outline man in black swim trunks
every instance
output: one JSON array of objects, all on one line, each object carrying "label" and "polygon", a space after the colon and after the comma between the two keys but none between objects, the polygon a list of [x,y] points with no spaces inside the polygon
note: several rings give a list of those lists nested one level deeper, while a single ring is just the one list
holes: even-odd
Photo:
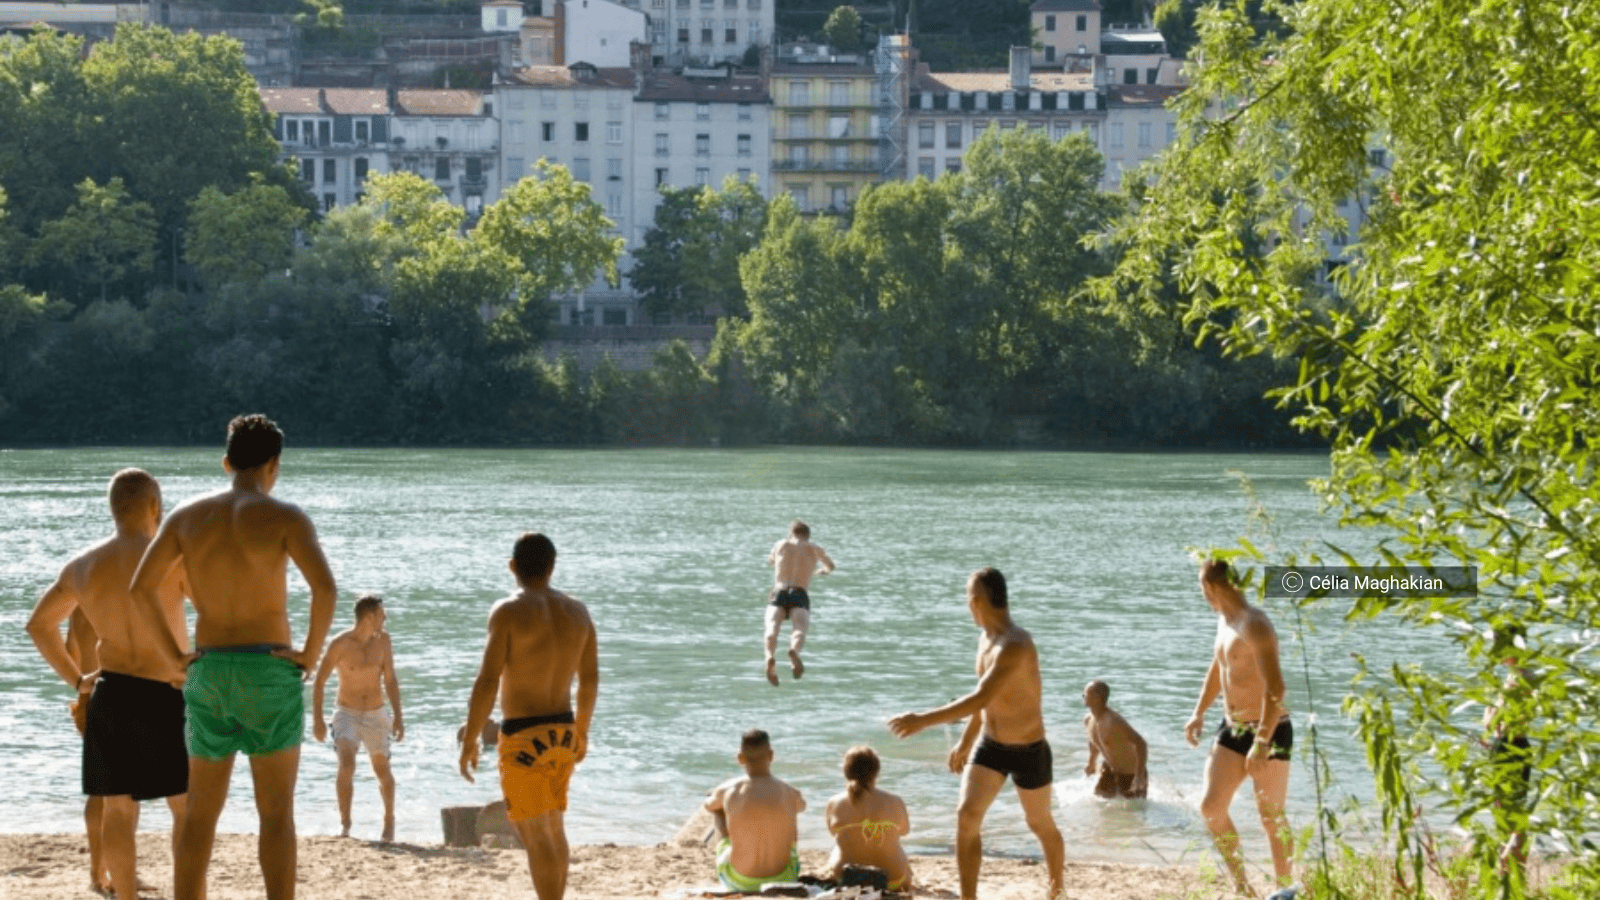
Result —
[{"label": "man in black swim trunks", "polygon": [[1220,694],[1224,700],[1225,716],[1209,754],[1200,810],[1229,871],[1242,895],[1255,896],[1246,875],[1236,829],[1228,812],[1232,797],[1247,776],[1252,780],[1259,811],[1272,854],[1277,885],[1286,886],[1291,882],[1292,839],[1285,812],[1293,734],[1289,713],[1284,703],[1285,686],[1280,667],[1276,632],[1264,611],[1249,604],[1233,582],[1227,562],[1213,558],[1201,566],[1200,584],[1205,599],[1218,615],[1212,661],[1192,716],[1184,728],[1190,746],[1199,746],[1205,712]]},{"label": "man in black swim trunks", "polygon": [[799,652],[803,647],[809,624],[809,601],[808,590],[810,579],[820,569],[823,574],[832,573],[835,564],[820,546],[810,542],[810,528],[805,522],[797,520],[791,524],[789,535],[775,544],[767,560],[774,570],[774,587],[769,595],[765,618],[764,640],[766,677],[770,684],[777,686],[779,682],[775,667],[775,652],[781,623],[786,620],[792,622],[789,655],[793,677],[799,680],[805,669]]},{"label": "man in black swim trunks", "polygon": [[1041,844],[1049,874],[1049,898],[1059,897],[1063,889],[1064,844],[1053,818],[1051,802],[1052,756],[1042,717],[1042,691],[1037,650],[1029,633],[1011,621],[1005,577],[995,568],[983,568],[972,574],[967,585],[968,610],[981,630],[976,666],[979,683],[973,692],[940,708],[920,713],[905,713],[889,720],[890,730],[903,739],[934,725],[969,718],[961,740],[948,756],[949,769],[962,775],[956,842],[961,900],[975,900],[982,856],[981,827],[986,812],[1010,775],[1029,826]]}]

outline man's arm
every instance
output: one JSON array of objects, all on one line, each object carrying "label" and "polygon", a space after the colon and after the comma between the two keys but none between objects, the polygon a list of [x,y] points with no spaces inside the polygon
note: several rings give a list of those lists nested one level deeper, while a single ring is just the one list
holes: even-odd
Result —
[{"label": "man's arm", "polygon": [[334,577],[318,541],[314,526],[305,512],[290,506],[291,521],[286,533],[286,551],[311,589],[311,598],[307,632],[304,645],[299,653],[282,654],[307,671],[316,665],[332,623],[337,599],[337,590]]},{"label": "man's arm", "polygon": [[971,749],[981,733],[982,714],[974,714],[968,718],[961,737],[948,755],[947,766],[952,773],[960,773],[969,757]]},{"label": "man's arm", "polygon": [[1097,765],[1099,754],[1099,748],[1094,729],[1093,714],[1086,714],[1083,723],[1085,728],[1088,748],[1088,760],[1085,767],[1085,775],[1093,775],[1097,770]]},{"label": "man's arm", "polygon": [[386,633],[384,639],[384,658],[381,673],[392,712],[392,733],[395,740],[400,742],[404,737],[404,728],[401,703],[401,695],[393,659],[392,641]]},{"label": "man's arm", "polygon": [[581,654],[577,674],[577,687],[575,721],[580,737],[580,742],[577,752],[579,762],[587,755],[589,732],[598,692],[599,669],[596,633],[591,620],[585,615],[586,630],[584,647]]},{"label": "man's arm", "polygon": [[[976,717],[994,698],[1008,681],[1018,673],[1029,659],[1026,645],[1019,639],[1005,642],[991,667],[981,677],[974,691],[944,706],[921,713],[905,713],[890,720],[889,727],[897,737],[908,737],[930,726],[969,717]],[[969,723],[968,732],[974,731]]]},{"label": "man's arm", "polygon": [[504,667],[509,641],[505,619],[505,605],[501,603],[496,605],[489,615],[488,636],[482,661],[471,692],[459,763],[461,773],[471,784],[474,780],[471,771],[478,767],[479,744],[483,727],[493,709],[500,680]]},{"label": "man's arm", "polygon": [[1190,746],[1198,746],[1200,733],[1205,712],[1214,701],[1220,692],[1221,685],[1220,664],[1215,648],[1213,656],[1198,699],[1190,720],[1185,724],[1185,737]]},{"label": "man's arm", "polygon": [[831,573],[835,568],[834,562],[825,551],[819,546],[816,547],[817,561],[823,566],[822,573],[827,574]]},{"label": "man's arm", "polygon": [[329,647],[328,652],[321,660],[313,684],[312,700],[313,714],[313,736],[316,741],[323,742],[326,738],[326,723],[323,712],[323,703],[325,686],[329,678],[336,668],[345,644],[336,637]]},{"label": "man's arm", "polygon": [[724,802],[724,786],[718,786],[708,797],[703,806],[711,815],[714,827],[719,838],[725,839],[729,837],[729,830]]},{"label": "man's arm", "polygon": [[158,653],[166,657],[175,677],[183,673],[188,655],[173,633],[162,608],[161,590],[169,574],[182,557],[182,550],[173,525],[182,515],[176,513],[163,520],[154,538],[147,547],[130,584],[130,592],[134,614],[143,617],[156,636]]},{"label": "man's arm", "polygon": [[1275,631],[1264,615],[1252,616],[1242,635],[1254,652],[1263,678],[1264,687],[1255,742],[1246,756],[1247,765],[1254,760],[1262,758],[1270,751],[1271,738],[1286,691],[1280,665],[1278,646]]},{"label": "man's arm", "polygon": [[55,582],[41,595],[26,625],[27,632],[43,658],[59,676],[82,693],[86,673],[73,658],[59,626],[78,610],[78,598],[69,571],[64,569]]}]

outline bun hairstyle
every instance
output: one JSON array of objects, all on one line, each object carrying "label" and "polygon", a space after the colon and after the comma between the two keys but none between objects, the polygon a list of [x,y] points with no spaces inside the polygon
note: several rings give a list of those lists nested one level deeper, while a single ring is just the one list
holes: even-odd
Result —
[{"label": "bun hairstyle", "polygon": [[852,801],[859,801],[865,793],[873,789],[880,770],[880,760],[874,750],[867,746],[859,745],[849,749],[843,756],[842,770],[847,780],[847,793]]}]

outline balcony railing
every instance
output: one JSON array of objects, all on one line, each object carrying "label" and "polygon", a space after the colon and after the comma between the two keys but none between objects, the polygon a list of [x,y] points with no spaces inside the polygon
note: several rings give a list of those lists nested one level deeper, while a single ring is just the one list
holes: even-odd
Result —
[{"label": "balcony railing", "polygon": [[791,159],[773,160],[772,166],[775,171],[844,172],[876,172],[879,166],[876,162],[868,160],[840,160],[818,159],[797,160]]}]

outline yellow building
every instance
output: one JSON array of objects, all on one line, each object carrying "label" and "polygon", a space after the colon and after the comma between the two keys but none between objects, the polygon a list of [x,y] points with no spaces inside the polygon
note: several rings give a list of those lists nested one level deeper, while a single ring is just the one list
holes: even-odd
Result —
[{"label": "yellow building", "polygon": [[882,115],[878,77],[869,54],[852,55],[836,54],[818,45],[796,44],[782,47],[772,64],[770,82],[772,102],[772,190],[790,193],[803,212],[847,212],[865,185],[880,182],[886,165],[880,136]]}]

